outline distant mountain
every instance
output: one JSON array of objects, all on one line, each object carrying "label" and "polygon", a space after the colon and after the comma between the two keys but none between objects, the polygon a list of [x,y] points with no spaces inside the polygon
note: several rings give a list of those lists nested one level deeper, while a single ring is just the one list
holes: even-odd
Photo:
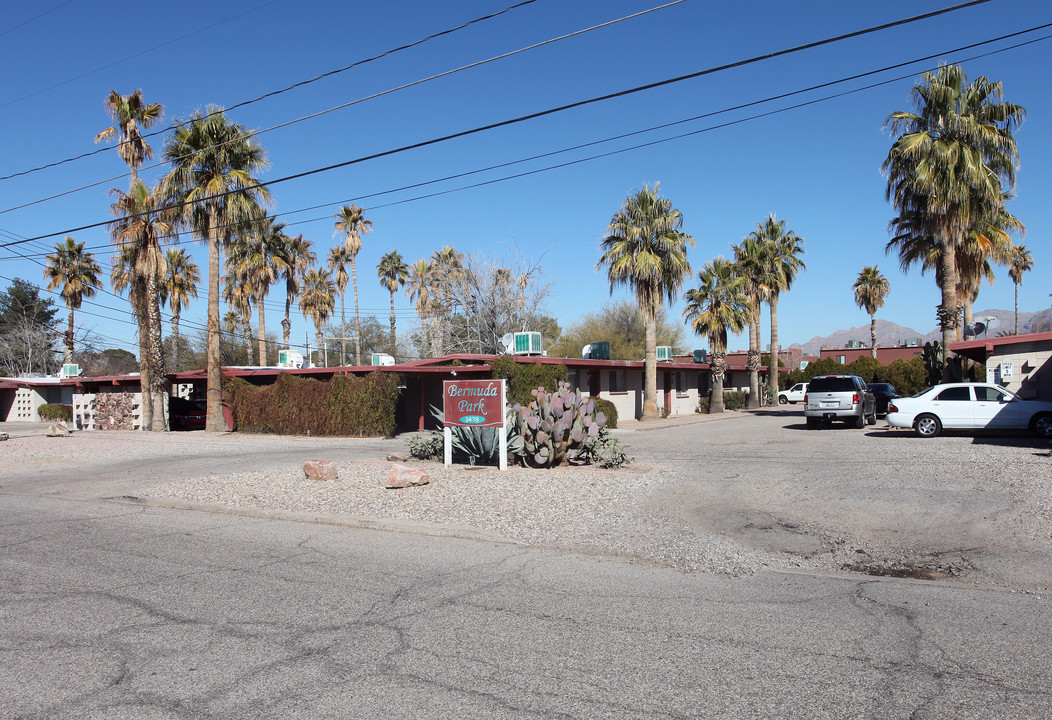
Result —
[{"label": "distant mountain", "polygon": [[[870,343],[870,327],[867,323],[861,326],[836,331],[827,336],[816,336],[804,343],[794,343],[788,347],[801,349],[805,355],[819,355],[821,347],[844,347],[852,340],[860,340],[868,347]],[[929,341],[941,340],[941,330],[937,328],[925,333],[877,317],[877,345],[902,345],[908,339],[917,338],[920,346]],[[1042,332],[1052,330],[1052,309],[1034,313],[1019,312],[1020,332]],[[996,320],[988,331],[988,336],[996,336],[1002,332],[1014,330],[1014,311],[994,310],[974,311],[973,319],[994,317]],[[1046,330],[1031,328],[1048,328]]]}]

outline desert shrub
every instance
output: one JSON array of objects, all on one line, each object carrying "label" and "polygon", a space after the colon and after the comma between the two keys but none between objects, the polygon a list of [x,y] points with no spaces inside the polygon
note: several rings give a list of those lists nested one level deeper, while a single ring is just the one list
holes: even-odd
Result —
[{"label": "desert shrub", "polygon": [[747,392],[736,390],[724,391],[724,406],[726,410],[739,410],[747,407],[748,396]]},{"label": "desert shrub", "polygon": [[605,415],[606,419],[605,427],[611,429],[616,429],[618,426],[618,414],[616,406],[613,402],[605,399],[596,397],[594,398],[595,408],[597,412],[601,412]]},{"label": "desert shrub", "polygon": [[68,405],[54,404],[49,403],[39,406],[37,412],[42,421],[72,421],[73,413],[72,406]]},{"label": "desert shrub", "polygon": [[243,432],[300,435],[355,436],[390,436],[396,428],[396,405],[400,393],[397,376],[389,373],[373,372],[361,377],[337,375],[327,382],[282,373],[273,385],[255,386],[240,378],[234,378],[224,384],[224,400],[231,408],[236,429]]},{"label": "desert shrub", "polygon": [[709,396],[704,396],[699,398],[699,402],[697,412],[702,413],[708,413],[709,411],[711,399]]},{"label": "desert shrub", "polygon": [[428,432],[408,434],[405,438],[410,454],[414,458],[424,460],[439,460],[443,458],[444,444],[442,433]]},{"label": "desert shrub", "polygon": [[918,356],[908,359],[898,358],[878,373],[880,382],[887,382],[892,384],[899,395],[904,397],[912,395],[927,387],[927,372],[923,359]]},{"label": "desert shrub", "polygon": [[507,390],[506,402],[510,405],[518,404],[526,406],[533,400],[532,391],[539,387],[543,387],[549,392],[554,392],[558,387],[559,381],[568,381],[568,370],[564,364],[540,363],[518,363],[512,355],[504,354],[492,364],[491,375],[494,379],[505,379]]},{"label": "desert shrub", "polygon": [[619,440],[611,435],[605,426],[599,429],[598,436],[587,438],[578,453],[577,457],[605,469],[619,468],[630,463],[634,460],[626,454],[626,449]]}]

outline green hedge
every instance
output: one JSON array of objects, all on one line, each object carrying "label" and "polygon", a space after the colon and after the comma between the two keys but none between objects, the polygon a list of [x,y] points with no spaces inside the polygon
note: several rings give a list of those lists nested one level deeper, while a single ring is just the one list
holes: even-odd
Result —
[{"label": "green hedge", "polygon": [[544,387],[550,392],[556,392],[559,381],[568,381],[568,370],[564,364],[534,363],[519,363],[515,361],[514,356],[505,354],[498,358],[492,365],[491,376],[495,379],[505,379],[507,387],[507,403],[511,405],[518,403],[525,408],[534,398],[530,392],[538,387]]},{"label": "green hedge", "polygon": [[611,401],[596,397],[595,402],[596,410],[603,412],[607,420],[605,427],[609,429],[616,429],[618,426],[618,414],[616,406]]},{"label": "green hedge", "polygon": [[273,385],[255,386],[240,378],[230,379],[224,386],[224,401],[232,410],[235,429],[240,432],[292,435],[357,436],[392,436],[396,429],[396,408],[400,392],[396,375],[376,371],[363,377],[337,375],[327,382],[282,373]]},{"label": "green hedge", "polygon": [[73,417],[73,411],[72,406],[68,405],[54,404],[43,404],[37,409],[38,416],[44,421],[62,421],[71,422]]}]

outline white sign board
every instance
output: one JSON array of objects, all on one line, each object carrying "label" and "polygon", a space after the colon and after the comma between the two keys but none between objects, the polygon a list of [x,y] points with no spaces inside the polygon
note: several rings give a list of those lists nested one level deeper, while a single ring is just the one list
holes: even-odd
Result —
[{"label": "white sign board", "polygon": [[1010,361],[1002,361],[1000,364],[1000,374],[1002,379],[1005,380],[1009,379],[1013,377],[1013,363]]}]

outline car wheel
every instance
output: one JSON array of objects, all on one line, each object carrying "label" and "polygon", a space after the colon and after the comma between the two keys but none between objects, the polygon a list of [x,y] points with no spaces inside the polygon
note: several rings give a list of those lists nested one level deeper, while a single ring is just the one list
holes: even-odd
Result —
[{"label": "car wheel", "polygon": [[808,429],[814,429],[818,428],[819,424],[819,419],[812,417],[807,417],[806,421]]},{"label": "car wheel", "polygon": [[853,424],[856,429],[861,429],[865,427],[866,420],[864,412],[855,418]]},{"label": "car wheel", "polygon": [[1041,438],[1052,438],[1052,414],[1046,413],[1040,413],[1032,421],[1031,426],[1034,433]]},{"label": "car wheel", "polygon": [[871,415],[866,418],[866,423],[871,426],[875,425],[877,422],[877,415],[875,411]]},{"label": "car wheel", "polygon": [[778,399],[779,404],[782,405],[788,404],[788,399],[785,395],[780,395]]},{"label": "car wheel", "polygon": [[941,422],[935,415],[926,414],[917,418],[915,422],[915,427],[916,431],[921,437],[930,438],[938,436],[941,432],[942,428]]}]

